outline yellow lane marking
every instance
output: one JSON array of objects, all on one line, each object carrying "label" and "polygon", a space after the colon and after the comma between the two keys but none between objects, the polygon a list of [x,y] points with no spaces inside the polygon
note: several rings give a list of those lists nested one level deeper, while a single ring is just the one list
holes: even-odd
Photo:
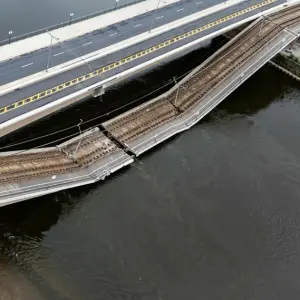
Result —
[{"label": "yellow lane marking", "polygon": [[118,61],[112,63],[104,67],[102,67],[94,71],[71,80],[63,83],[57,86],[41,92],[37,94],[22,100],[16,102],[4,107],[0,108],[0,115],[28,104],[45,98],[77,84],[88,80],[96,76],[97,76],[135,60],[166,47],[179,41],[204,31],[215,26],[242,15],[254,10],[278,1],[279,0],[266,0],[259,3],[237,12],[231,14],[222,18],[197,28],[191,30],[187,32],[156,45],[124,58]]}]

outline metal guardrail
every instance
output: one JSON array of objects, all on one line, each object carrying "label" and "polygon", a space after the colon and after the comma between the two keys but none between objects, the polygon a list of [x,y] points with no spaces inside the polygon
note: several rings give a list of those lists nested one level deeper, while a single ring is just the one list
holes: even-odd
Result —
[{"label": "metal guardrail", "polygon": [[[1,46],[24,39],[49,31],[60,28],[70,25],[70,23],[74,24],[97,16],[111,12],[115,10],[115,7],[111,7],[113,8],[110,8],[95,12],[81,17],[75,18],[70,22],[70,20],[44,28],[24,34],[14,37],[8,38],[4,40],[0,41],[0,46]],[[117,10],[131,5],[146,1],[147,0],[134,0],[127,3],[126,3],[120,5],[116,8]]]}]

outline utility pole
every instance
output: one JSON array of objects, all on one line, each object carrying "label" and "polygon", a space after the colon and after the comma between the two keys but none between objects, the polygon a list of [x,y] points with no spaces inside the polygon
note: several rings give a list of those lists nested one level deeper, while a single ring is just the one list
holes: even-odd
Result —
[{"label": "utility pole", "polygon": [[81,143],[82,139],[82,133],[80,125],[81,125],[83,121],[81,118],[80,121],[77,125],[79,130],[80,135],[80,139],[78,144],[76,148],[73,153],[72,157],[75,161],[76,160],[75,157],[77,151]]},{"label": "utility pole", "polygon": [[94,69],[86,60],[82,58],[78,55],[71,49],[70,49],[62,43],[61,43],[60,39],[51,34],[46,28],[46,32],[55,40],[60,44],[61,44],[63,48],[67,49],[67,51],[71,52],[75,57],[79,59],[85,64],[93,71],[94,71]]},{"label": "utility pole", "polygon": [[153,28],[155,22],[156,14],[157,16],[157,11],[158,11],[161,0],[158,0],[158,3],[155,11],[153,17],[149,31],[150,34],[151,32],[151,31]]}]

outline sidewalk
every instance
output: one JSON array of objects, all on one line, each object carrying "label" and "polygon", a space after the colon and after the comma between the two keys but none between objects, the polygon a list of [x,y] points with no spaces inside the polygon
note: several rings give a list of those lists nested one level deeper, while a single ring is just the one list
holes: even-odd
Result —
[{"label": "sidewalk", "polygon": [[299,59],[300,57],[300,40],[298,39],[296,40],[287,47],[287,48],[282,51],[284,55],[288,55],[286,56],[292,55],[297,58]]},{"label": "sidewalk", "polygon": [[[102,15],[76,23],[72,24],[68,26],[51,31],[52,34],[61,42],[81,36],[91,32],[125,20],[130,19],[147,12],[155,10],[157,7],[157,0],[146,0],[143,2],[136,4]],[[49,46],[51,38],[48,33],[44,33],[6,45],[0,47],[0,62],[8,60]],[[179,0],[165,0],[160,2],[160,8],[181,1]],[[52,44],[55,45],[59,41],[53,40]]]}]

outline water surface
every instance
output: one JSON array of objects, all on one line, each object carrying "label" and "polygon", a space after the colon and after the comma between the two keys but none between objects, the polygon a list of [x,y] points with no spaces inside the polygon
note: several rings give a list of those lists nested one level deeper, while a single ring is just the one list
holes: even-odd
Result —
[{"label": "water surface", "polygon": [[[112,299],[171,300],[193,299],[214,300],[267,300],[298,299],[300,292],[299,234],[300,230],[300,161],[299,157],[300,149],[300,84],[267,65],[244,84],[201,122],[192,129],[173,138],[137,160],[134,164],[102,183],[66,191],[8,207],[0,209],[0,299],[26,300],[81,299],[89,300]],[[183,73],[204,59],[208,49],[194,52],[110,92],[101,99],[95,99],[75,106],[28,129],[25,133],[32,137],[76,123],[81,117],[85,119],[99,115],[136,98],[156,88],[173,76]],[[5,141],[12,142],[20,140],[23,132],[10,137]],[[218,45],[216,40],[211,49]]]}]

